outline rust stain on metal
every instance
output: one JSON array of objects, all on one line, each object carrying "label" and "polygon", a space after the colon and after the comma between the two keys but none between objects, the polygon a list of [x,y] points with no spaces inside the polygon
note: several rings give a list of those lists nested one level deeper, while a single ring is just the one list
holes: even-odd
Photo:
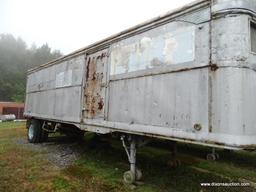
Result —
[{"label": "rust stain on metal", "polygon": [[90,62],[91,58],[89,57],[86,67],[86,81],[88,81],[89,75],[90,66]]},{"label": "rust stain on metal", "polygon": [[85,113],[86,118],[93,118],[98,115],[102,114],[104,106],[104,101],[102,88],[101,83],[102,85],[104,75],[103,72],[106,61],[104,58],[107,58],[107,53],[103,52],[104,53],[97,54],[97,53],[90,56],[89,56],[87,64],[87,69],[86,73],[87,75],[85,85],[85,101],[86,115]]},{"label": "rust stain on metal", "polygon": [[210,67],[212,71],[216,71],[219,67],[215,64],[211,64]]},{"label": "rust stain on metal", "polygon": [[104,103],[102,99],[98,102],[98,108],[99,110],[103,109]]},{"label": "rust stain on metal", "polygon": [[97,55],[97,60],[100,59],[101,61],[104,57],[108,57],[107,53],[104,53],[100,54],[98,57]]}]

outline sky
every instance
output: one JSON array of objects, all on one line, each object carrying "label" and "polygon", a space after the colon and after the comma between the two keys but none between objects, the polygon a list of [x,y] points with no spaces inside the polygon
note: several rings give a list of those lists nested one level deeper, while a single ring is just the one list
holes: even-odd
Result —
[{"label": "sky", "polygon": [[0,33],[8,33],[12,34],[16,37],[21,37],[30,47],[33,42],[38,46],[46,43],[54,49],[59,49],[62,53],[67,54],[95,42],[117,33],[145,21],[160,15],[191,2],[194,0],[180,0],[176,1],[172,0],[156,0],[152,1],[146,0],[109,0],[105,1],[101,0],[20,0],[0,0]]}]

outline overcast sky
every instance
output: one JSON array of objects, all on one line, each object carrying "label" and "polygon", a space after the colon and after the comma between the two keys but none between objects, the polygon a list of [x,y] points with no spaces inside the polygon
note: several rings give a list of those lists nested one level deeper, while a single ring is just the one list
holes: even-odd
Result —
[{"label": "overcast sky", "polygon": [[176,1],[172,0],[156,0],[152,1],[146,0],[109,0],[105,1],[101,0],[0,0],[0,33],[11,33],[16,37],[20,37],[26,41],[30,45],[34,43],[39,46],[47,42],[52,48],[61,50],[62,53],[66,54],[80,48],[102,39],[147,20],[191,2],[194,0],[180,0]]}]

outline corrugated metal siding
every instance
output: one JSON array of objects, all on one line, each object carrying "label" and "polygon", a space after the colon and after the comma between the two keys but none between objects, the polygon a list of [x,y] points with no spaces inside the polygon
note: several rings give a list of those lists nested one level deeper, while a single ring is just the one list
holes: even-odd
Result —
[{"label": "corrugated metal siding", "polygon": [[82,83],[83,77],[85,60],[84,55],[79,56],[61,63],[57,65],[54,65],[36,72],[29,75],[27,81],[27,90],[26,101],[25,114],[29,116],[34,116],[61,120],[65,121],[80,122],[81,118],[80,116],[81,110]]},{"label": "corrugated metal siding", "polygon": [[110,121],[121,122],[149,125],[155,125],[165,127],[174,128],[190,132],[194,131],[194,125],[199,124],[203,127],[204,131],[208,131],[208,69],[204,69],[200,70],[196,70],[152,76],[143,77],[125,80],[114,81],[110,83],[109,119]]},{"label": "corrugated metal siding", "polygon": [[[187,132],[195,132],[194,126],[198,123],[202,128],[201,132],[208,132],[208,69],[202,69],[188,70],[191,69],[209,65],[210,52],[209,27],[208,22],[197,25],[189,22],[195,22],[210,21],[209,7],[191,14],[191,19],[187,14],[172,22],[148,31],[113,44],[111,48],[111,65],[109,99],[108,121],[121,122],[131,124],[139,124],[166,127]],[[181,49],[173,53],[173,49],[166,50],[165,48],[169,41],[168,34],[174,34],[176,30],[179,36],[184,32],[188,34],[187,38],[175,38],[175,34],[171,40],[176,41],[176,46],[181,46]],[[143,48],[143,39],[146,38],[153,42],[149,48],[148,54],[145,54],[145,49],[141,52],[135,51]],[[123,70],[116,70],[116,64],[123,66]],[[173,62],[168,62],[165,57],[169,58],[173,54]],[[152,65],[157,59],[161,64],[159,65]],[[160,71],[154,75],[147,75],[156,71]],[[182,71],[180,72],[172,73],[172,70]]]}]

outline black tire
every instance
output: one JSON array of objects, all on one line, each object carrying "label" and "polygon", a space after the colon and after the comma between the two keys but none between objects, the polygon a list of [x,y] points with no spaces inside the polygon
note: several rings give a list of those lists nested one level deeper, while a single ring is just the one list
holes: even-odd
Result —
[{"label": "black tire", "polygon": [[41,141],[42,127],[41,122],[39,120],[33,119],[32,119],[30,124],[28,130],[27,134],[28,140],[30,143],[39,143]]}]

